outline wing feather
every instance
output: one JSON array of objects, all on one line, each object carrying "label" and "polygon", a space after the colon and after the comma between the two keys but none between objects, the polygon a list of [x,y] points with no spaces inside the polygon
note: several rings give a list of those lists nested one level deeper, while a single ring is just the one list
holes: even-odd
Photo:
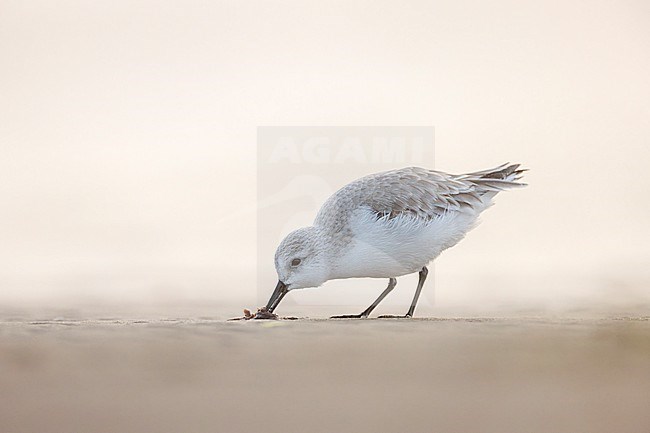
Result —
[{"label": "wing feather", "polygon": [[463,212],[472,211],[479,212],[489,205],[493,196],[500,191],[510,188],[525,185],[517,182],[524,170],[519,169],[519,164],[504,164],[495,168],[461,175],[454,175],[434,170],[412,167],[372,174],[359,179],[343,187],[329,198],[318,213],[315,224],[329,227],[333,230],[341,230],[354,211],[361,207],[369,208],[380,218],[394,218],[404,214],[420,219],[427,220],[439,217],[449,212]]}]

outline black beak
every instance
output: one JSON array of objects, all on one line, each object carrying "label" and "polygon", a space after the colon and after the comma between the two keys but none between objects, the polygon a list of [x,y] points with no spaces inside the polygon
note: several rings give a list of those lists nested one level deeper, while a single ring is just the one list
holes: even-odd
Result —
[{"label": "black beak", "polygon": [[288,292],[287,287],[282,281],[278,281],[277,285],[267,304],[266,309],[272,313],[279,304],[283,298]]}]

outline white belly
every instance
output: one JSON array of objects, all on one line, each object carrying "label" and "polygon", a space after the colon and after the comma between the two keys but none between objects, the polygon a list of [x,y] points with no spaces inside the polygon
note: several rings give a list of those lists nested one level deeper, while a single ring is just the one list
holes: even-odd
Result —
[{"label": "white belly", "polygon": [[477,221],[478,213],[451,212],[441,217],[428,221],[414,219],[408,216],[402,216],[391,219],[379,219],[369,210],[360,210],[351,221],[353,240],[345,252],[338,257],[332,279],[368,277],[383,278],[400,276],[416,272],[429,263],[443,251],[459,242]]}]

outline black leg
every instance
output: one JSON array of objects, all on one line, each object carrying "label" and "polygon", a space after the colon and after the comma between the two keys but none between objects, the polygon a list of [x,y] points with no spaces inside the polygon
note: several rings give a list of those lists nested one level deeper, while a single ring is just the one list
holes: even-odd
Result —
[{"label": "black leg", "polygon": [[407,313],[405,316],[400,316],[384,315],[378,317],[380,318],[410,318],[413,316],[415,309],[417,303],[422,290],[423,286],[428,274],[428,269],[424,266],[419,273],[419,279],[415,294],[411,304]]},{"label": "black leg", "polygon": [[343,315],[333,316],[330,318],[366,318],[377,306],[393,289],[396,285],[396,278],[390,278],[389,283],[387,287],[372,304],[361,313],[356,315]]},{"label": "black leg", "polygon": [[417,288],[414,297],[407,314],[408,317],[413,317],[415,309],[425,281],[427,277],[428,273],[428,269],[424,266],[419,273],[419,279]]}]

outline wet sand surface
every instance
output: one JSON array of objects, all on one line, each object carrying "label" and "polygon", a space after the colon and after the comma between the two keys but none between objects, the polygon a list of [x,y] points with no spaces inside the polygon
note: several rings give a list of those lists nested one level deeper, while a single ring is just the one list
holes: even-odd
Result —
[{"label": "wet sand surface", "polygon": [[226,322],[224,318],[107,318],[25,317],[6,313],[0,324],[0,433],[140,432],[414,432],[601,432],[605,433],[650,432],[650,319],[646,316],[594,318],[486,317],[429,319],[253,321]]}]

